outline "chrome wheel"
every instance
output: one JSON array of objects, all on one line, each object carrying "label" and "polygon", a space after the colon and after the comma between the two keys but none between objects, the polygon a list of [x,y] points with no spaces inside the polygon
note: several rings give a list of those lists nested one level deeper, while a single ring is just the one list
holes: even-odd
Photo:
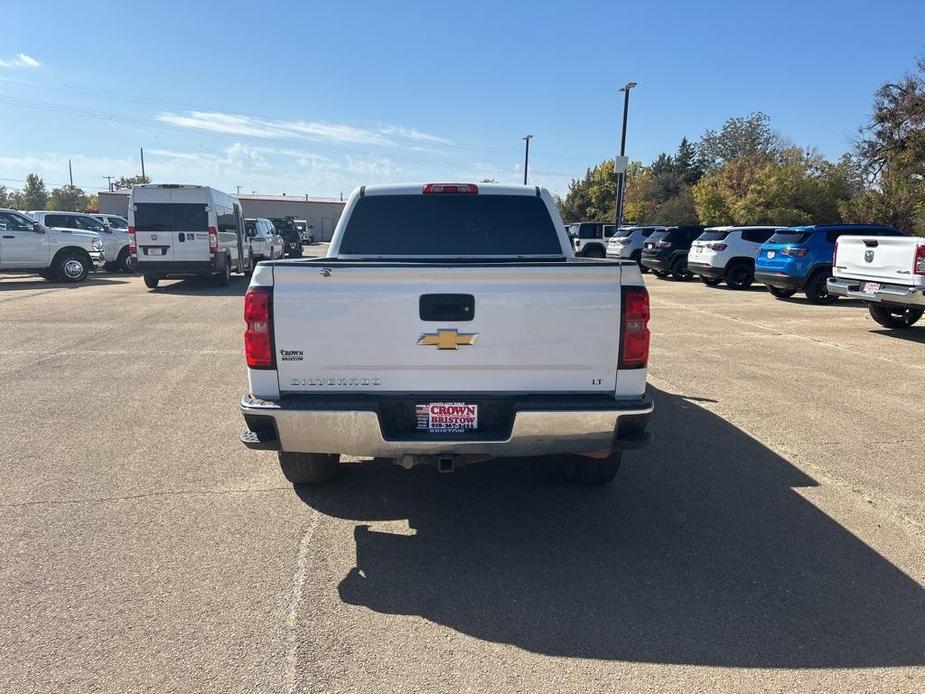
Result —
[{"label": "chrome wheel", "polygon": [[78,260],[74,258],[69,258],[63,265],[62,270],[66,278],[72,280],[79,279],[85,272],[83,264]]}]

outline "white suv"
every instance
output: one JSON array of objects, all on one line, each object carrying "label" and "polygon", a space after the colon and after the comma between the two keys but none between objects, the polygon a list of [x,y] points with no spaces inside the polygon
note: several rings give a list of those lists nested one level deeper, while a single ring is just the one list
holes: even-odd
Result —
[{"label": "white suv", "polygon": [[67,211],[53,211],[38,210],[27,212],[33,219],[48,228],[77,230],[93,232],[98,234],[103,243],[106,260],[105,270],[114,271],[120,270],[129,273],[135,273],[134,260],[129,251],[129,245],[130,239],[126,229],[117,229],[101,221],[91,214]]},{"label": "white suv", "polygon": [[607,257],[635,261],[643,273],[648,272],[649,269],[641,265],[641,254],[644,242],[653,232],[664,230],[666,227],[656,226],[623,226],[618,229],[608,242],[606,253]]},{"label": "white suv", "polygon": [[255,261],[266,260],[274,260],[283,256],[284,250],[284,241],[276,232],[272,223],[266,218],[247,218],[245,222],[245,231]]},{"label": "white suv", "polygon": [[778,227],[770,226],[725,226],[707,228],[692,244],[688,257],[687,265],[690,272],[700,277],[705,285],[716,286],[725,281],[730,289],[747,289],[754,282],[755,260],[762,244],[770,238]]}]

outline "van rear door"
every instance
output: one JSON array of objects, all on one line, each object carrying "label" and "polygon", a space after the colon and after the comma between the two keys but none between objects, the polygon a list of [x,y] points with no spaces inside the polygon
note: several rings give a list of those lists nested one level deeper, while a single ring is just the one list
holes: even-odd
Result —
[{"label": "van rear door", "polygon": [[[202,202],[137,202],[134,207],[134,216],[139,262],[209,261],[209,231],[208,206]],[[178,191],[170,191],[175,195]]]}]

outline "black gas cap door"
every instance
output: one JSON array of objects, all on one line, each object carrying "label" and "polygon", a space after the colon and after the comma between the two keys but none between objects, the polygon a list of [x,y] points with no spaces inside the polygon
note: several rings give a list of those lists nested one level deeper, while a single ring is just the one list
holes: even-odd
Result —
[{"label": "black gas cap door", "polygon": [[471,321],[474,317],[474,296],[467,294],[426,294],[420,296],[419,305],[420,318],[424,321]]}]

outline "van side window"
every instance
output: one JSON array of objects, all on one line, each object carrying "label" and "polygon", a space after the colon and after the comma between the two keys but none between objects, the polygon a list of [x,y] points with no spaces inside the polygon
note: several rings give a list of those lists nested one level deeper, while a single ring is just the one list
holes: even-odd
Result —
[{"label": "van side window", "polygon": [[216,206],[216,212],[218,231],[221,232],[228,232],[237,233],[237,221],[231,208],[223,208]]}]

